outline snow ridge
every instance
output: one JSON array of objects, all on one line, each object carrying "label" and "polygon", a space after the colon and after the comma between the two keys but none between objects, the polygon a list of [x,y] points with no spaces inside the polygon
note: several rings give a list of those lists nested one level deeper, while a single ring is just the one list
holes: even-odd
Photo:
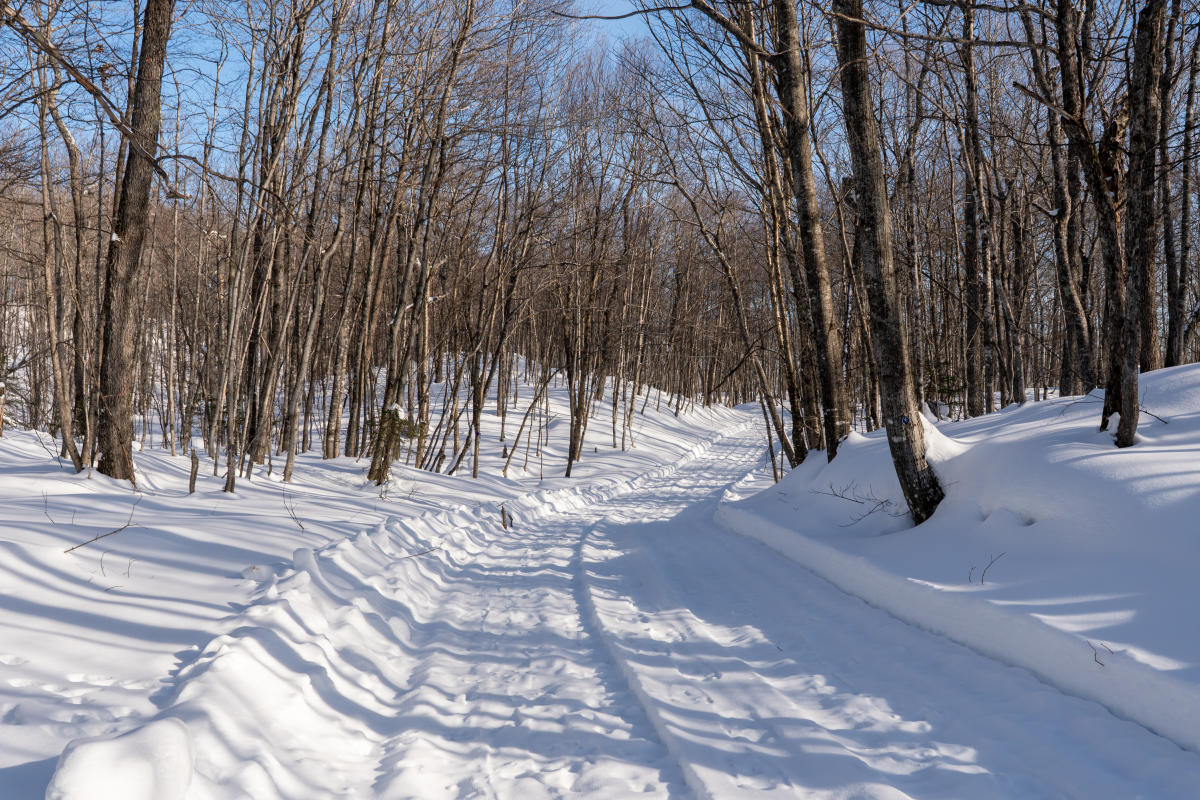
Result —
[{"label": "snow ridge", "polygon": [[[119,782],[126,800],[213,800],[232,797],[280,798],[404,796],[451,797],[487,788],[454,784],[455,774],[436,768],[454,749],[453,730],[412,730],[405,726],[455,714],[489,730],[494,721],[471,718],[479,699],[461,687],[487,684],[489,663],[469,664],[465,653],[472,645],[461,626],[479,626],[507,659],[511,642],[503,627],[530,623],[514,616],[520,603],[504,595],[508,588],[545,592],[545,614],[557,614],[586,639],[586,625],[565,619],[579,608],[558,607],[547,577],[518,581],[523,560],[522,534],[549,520],[556,520],[675,474],[683,466],[707,455],[716,443],[754,425],[750,421],[699,442],[675,462],[631,476],[530,493],[507,502],[458,507],[409,518],[397,518],[319,549],[296,549],[290,568],[264,581],[249,605],[227,621],[226,629],[179,669],[155,719],[126,737],[168,720],[186,733],[174,756],[195,768],[177,770],[192,780],[128,781],[102,764],[145,762],[149,754],[110,736],[76,742],[64,753],[47,796],[56,800],[92,797],[96,786]],[[641,775],[627,763],[654,763],[651,751],[662,748],[629,727],[624,714],[586,711],[613,695],[602,675],[584,674],[571,657],[578,643],[545,639],[535,642],[540,666],[562,671],[562,685],[544,694],[531,684],[525,713],[565,714],[577,729],[594,728],[606,741],[629,740],[632,756],[617,747],[615,758],[595,764],[590,774],[574,774],[555,761],[562,796],[610,791],[621,780],[639,792],[659,781],[657,767]],[[456,588],[467,581],[497,580],[485,608]],[[495,773],[488,780],[519,789],[529,776]],[[550,694],[576,697],[578,709],[561,709],[551,702]],[[446,653],[446,643],[462,642],[462,653]],[[516,530],[502,529],[501,505]],[[568,546],[560,552],[565,567],[575,555]],[[121,757],[95,758],[101,750]],[[463,750],[461,759],[480,756]]]},{"label": "snow ridge", "polygon": [[844,591],[908,623],[943,636],[1002,663],[1026,669],[1059,690],[1101,704],[1116,715],[1140,725],[1186,749],[1200,753],[1200,721],[1194,711],[1200,707],[1200,689],[1140,663],[1122,653],[1098,652],[1087,641],[1049,626],[1032,617],[1003,610],[986,600],[937,590],[879,568],[863,558],[840,551],[743,508],[722,503],[714,519],[730,531],[760,541]]}]

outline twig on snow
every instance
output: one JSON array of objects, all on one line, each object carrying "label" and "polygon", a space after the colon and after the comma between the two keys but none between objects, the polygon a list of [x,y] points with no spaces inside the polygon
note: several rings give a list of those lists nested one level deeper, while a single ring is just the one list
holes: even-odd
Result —
[{"label": "twig on snow", "polygon": [[1163,423],[1164,425],[1169,424],[1169,421],[1147,410],[1145,407],[1139,406],[1139,412],[1146,415],[1150,416],[1159,421]]},{"label": "twig on snow", "polygon": [[305,529],[295,510],[294,504],[289,504],[289,499],[285,488],[282,492],[283,501],[282,501],[284,506],[292,520],[296,523],[301,531],[305,531]]},{"label": "twig on snow", "polygon": [[865,511],[852,517],[851,521],[840,526],[849,527],[854,525],[878,511],[883,511],[892,517],[901,517],[907,514],[907,510],[899,511],[890,510],[897,504],[891,499],[876,497],[870,488],[865,492],[859,491],[856,483],[850,483],[840,488],[835,488],[831,482],[827,490],[809,490],[813,493],[830,496],[845,500],[868,507]]},{"label": "twig on snow", "polygon": [[402,560],[419,556],[432,552],[436,550],[440,549],[440,546],[434,546],[422,551],[398,557],[396,560]]},{"label": "twig on snow", "polygon": [[51,517],[49,512],[48,505],[48,496],[46,492],[42,490],[42,494],[44,503],[44,514],[49,521],[53,525],[57,525],[56,521]]},{"label": "twig on snow", "polygon": [[127,522],[118,528],[108,532],[96,536],[91,539],[66,549],[63,553],[70,553],[75,550],[84,546],[95,542],[99,540],[123,531],[131,527],[138,527],[132,523],[134,514],[139,503],[142,497],[138,497],[133,505]]},{"label": "twig on snow", "polygon": [[1006,551],[991,557],[989,562],[983,570],[981,574],[981,585],[985,584],[986,575],[991,566],[1001,558],[1006,555]]}]

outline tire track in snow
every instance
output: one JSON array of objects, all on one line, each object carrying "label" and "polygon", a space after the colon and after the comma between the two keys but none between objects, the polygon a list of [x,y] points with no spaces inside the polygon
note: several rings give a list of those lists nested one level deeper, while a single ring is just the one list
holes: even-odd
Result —
[{"label": "tire track in snow", "polygon": [[[488,703],[516,723],[491,727],[487,738],[500,741],[500,747],[478,747],[456,755],[457,765],[446,768],[446,746],[432,753],[430,739],[414,733],[400,736],[386,747],[377,790],[379,797],[400,796],[570,796],[677,795],[684,791],[676,766],[624,680],[580,601],[584,599],[579,546],[595,516],[621,508],[626,497],[650,487],[671,485],[690,466],[716,460],[711,452],[727,444],[719,441],[681,463],[632,478],[616,493],[584,490],[585,503],[557,497],[508,534],[492,529],[483,552],[473,554],[469,561],[476,571],[461,582],[460,600],[447,602],[442,608],[474,605],[466,617],[478,621],[485,631],[492,622],[496,652],[506,652],[516,644],[528,657],[516,665],[529,679],[526,685],[513,676],[513,664],[476,665],[456,674],[457,660],[447,659],[425,680],[457,703],[424,713],[468,720]],[[615,761],[592,741],[572,742],[579,734],[568,726],[553,731],[560,743],[573,748],[570,768],[560,761],[540,768],[540,775],[505,773],[528,764],[529,754],[512,745],[523,733],[502,733],[509,727],[545,726],[547,715],[569,720],[576,710],[592,725],[609,724],[608,737],[619,731],[636,741],[637,752],[625,752]],[[566,635],[579,650],[566,664],[584,672],[592,687],[584,689],[579,681],[546,684],[542,679],[562,665],[563,646],[541,642],[547,630]],[[521,579],[520,556],[537,565],[534,573],[555,573],[555,591],[529,597],[529,584]],[[547,774],[568,769],[558,786],[548,786]],[[652,769],[636,776],[629,771],[634,761]],[[570,699],[581,700],[577,708],[555,708]],[[467,776],[457,784],[447,779],[453,774]],[[516,628],[517,632],[507,644],[504,634]],[[446,635],[434,640],[445,647]],[[533,614],[539,617],[531,623],[525,618]]]},{"label": "tire track in snow", "polygon": [[1005,666],[872,608],[761,545],[721,530],[711,521],[714,502],[691,510],[669,524],[599,524],[589,536],[595,555],[584,567],[593,609],[632,687],[647,705],[698,795],[722,799],[743,797],[868,798],[1193,798],[1200,781],[1200,759],[1093,703],[1062,694],[1020,669]]},{"label": "tire track in snow", "polygon": [[[626,560],[625,568],[632,552],[602,546],[597,541],[597,535],[605,526],[604,522],[592,526],[579,539],[576,546],[577,591],[581,608],[592,630],[620,671],[625,683],[638,700],[664,747],[670,752],[689,787],[698,798],[713,798],[721,796],[712,792],[711,781],[706,779],[688,754],[685,744],[674,730],[668,714],[664,713],[663,706],[648,690],[644,677],[633,668],[627,648],[619,635],[614,635],[597,607],[597,595],[607,594],[595,585],[596,576],[588,574],[587,563],[617,558]],[[693,479],[685,496],[691,503],[664,508],[661,504],[655,504],[660,522],[668,520],[685,507],[698,500],[718,498],[762,463],[763,457],[759,442],[740,442],[734,452],[726,455],[720,462],[722,469]],[[639,583],[640,588],[655,591],[656,578]],[[627,507],[611,517],[633,519]],[[691,631],[679,631],[677,642],[690,639]],[[637,525],[649,522],[645,517],[637,517]],[[636,614],[638,622],[649,621],[644,615]]]},{"label": "tire track in snow", "polygon": [[524,796],[558,797],[677,794],[683,784],[648,723],[629,721],[638,705],[621,687],[610,660],[600,657],[579,613],[571,565],[575,552],[561,531],[580,529],[599,506],[654,481],[667,481],[685,465],[705,459],[724,433],[693,447],[679,461],[627,478],[532,493],[503,504],[517,517],[517,532],[499,528],[499,504],[460,508],[391,521],[318,550],[298,549],[291,568],[260,587],[255,600],[175,675],[158,717],[185,721],[196,764],[191,789],[157,790],[153,800],[259,798]]},{"label": "tire track in snow", "polygon": [[627,713],[632,702],[613,683],[609,665],[598,659],[580,623],[571,588],[570,551],[555,533],[571,518],[557,516],[551,521],[528,524],[513,535],[491,530],[491,541],[440,579],[440,598],[431,618],[448,624],[430,634],[414,655],[422,665],[421,679],[396,707],[403,732],[381,745],[379,779],[373,787],[377,797],[555,797],[642,793],[665,796],[671,779],[664,781],[661,749]]}]

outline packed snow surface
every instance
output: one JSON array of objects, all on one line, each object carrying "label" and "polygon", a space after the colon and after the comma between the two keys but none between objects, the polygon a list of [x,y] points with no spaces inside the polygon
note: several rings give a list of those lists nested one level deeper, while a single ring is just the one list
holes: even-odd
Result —
[{"label": "packed snow surface", "polygon": [[[1195,727],[1200,641],[1190,615],[1200,600],[1195,523],[1200,499],[1200,368],[1147,376],[1142,439],[1124,452],[1095,430],[1099,407],[1089,397],[1048,401],[930,430],[931,450],[948,497],[931,521],[915,529],[902,514],[881,436],[854,436],[831,465],[819,453],[776,485],[770,480],[758,408],[640,416],[635,450],[615,450],[597,416],[576,479],[539,478],[534,469],[499,479],[500,453],[490,454],[482,481],[400,470],[382,495],[362,478],[365,463],[303,461],[291,486],[260,475],[225,497],[217,477],[193,497],[186,496],[186,459],[141,452],[142,491],[59,471],[31,433],[7,432],[0,442],[0,501],[8,512],[0,547],[0,798],[199,800],[335,798],[784,797],[833,798],[1195,798],[1200,779]],[[127,526],[69,554],[64,549]]]}]

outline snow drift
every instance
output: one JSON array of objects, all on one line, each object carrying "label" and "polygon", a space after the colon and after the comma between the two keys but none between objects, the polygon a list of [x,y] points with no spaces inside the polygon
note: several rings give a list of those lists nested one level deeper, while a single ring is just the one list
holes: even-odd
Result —
[{"label": "snow drift", "polygon": [[1188,366],[1145,374],[1142,381],[1143,414],[1136,446],[1121,451],[1114,447],[1111,433],[1099,432],[1100,394],[1012,406],[979,419],[929,426],[929,454],[947,494],[935,517],[915,529],[908,520],[881,432],[850,436],[833,464],[811,459],[775,486],[748,498],[749,485],[741,487],[718,512],[718,519],[731,529],[760,540],[847,591],[911,623],[945,635],[1004,662],[1026,668],[1061,689],[1098,702],[1191,750],[1200,752],[1200,645],[1190,614],[1200,603],[1200,441],[1200,367]]}]

